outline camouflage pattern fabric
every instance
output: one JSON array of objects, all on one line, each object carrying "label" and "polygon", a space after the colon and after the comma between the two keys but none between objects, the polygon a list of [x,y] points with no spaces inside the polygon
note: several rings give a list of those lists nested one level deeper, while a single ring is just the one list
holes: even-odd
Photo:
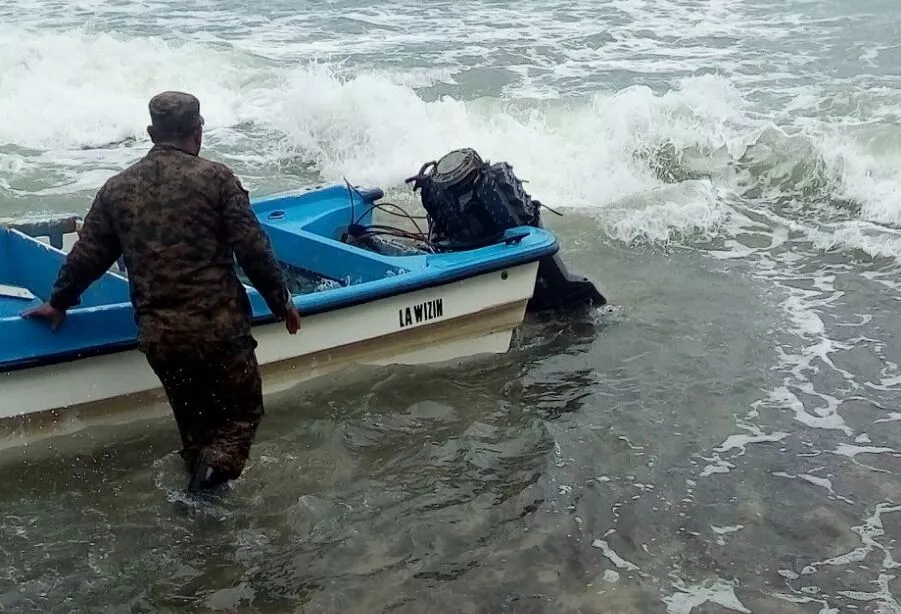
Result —
[{"label": "camouflage pattern fabric", "polygon": [[149,344],[146,349],[147,360],[162,383],[177,423],[182,441],[181,455],[190,469],[198,459],[216,470],[220,478],[227,480],[237,479],[243,471],[258,426],[264,415],[261,381],[257,360],[254,351],[256,344],[252,338],[237,338],[229,341],[203,343],[189,347],[178,347],[160,344]]},{"label": "camouflage pattern fabric", "polygon": [[283,320],[289,296],[280,267],[274,258],[269,241],[250,208],[248,193],[227,166],[204,159],[167,144],[158,144],[139,162],[107,181],[97,194],[86,217],[78,239],[62,267],[49,303],[62,311],[78,303],[80,294],[122,255],[127,269],[141,344],[185,345],[249,334],[251,310],[249,299],[236,273],[233,255],[276,317]]}]

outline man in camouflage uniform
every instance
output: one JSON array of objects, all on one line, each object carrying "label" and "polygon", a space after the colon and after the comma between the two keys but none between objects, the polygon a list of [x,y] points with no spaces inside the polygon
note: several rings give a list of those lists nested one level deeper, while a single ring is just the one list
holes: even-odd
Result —
[{"label": "man in camouflage uniform", "polygon": [[234,267],[234,257],[276,317],[285,321],[288,331],[294,335],[301,325],[268,240],[250,208],[248,194],[228,166],[199,157],[203,123],[197,98],[183,92],[164,92],[151,99],[148,132],[154,144],[146,156],[132,166],[109,179],[98,192],[86,216],[79,237],[61,269],[48,302],[24,315],[46,319],[54,330],[87,287],[101,276],[120,256],[124,257],[139,334],[139,346],[165,389],[181,435],[183,456],[192,474],[189,491],[236,479],[242,473],[257,427],[264,414],[260,376],[251,329],[251,305]]}]

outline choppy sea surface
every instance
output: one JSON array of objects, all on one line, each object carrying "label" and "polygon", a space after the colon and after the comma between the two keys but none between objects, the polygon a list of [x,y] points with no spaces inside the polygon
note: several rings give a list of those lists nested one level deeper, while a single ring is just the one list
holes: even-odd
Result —
[{"label": "choppy sea surface", "polygon": [[453,366],[356,370],[271,398],[248,469],[223,499],[199,506],[185,501],[172,418],[93,429],[0,452],[0,612],[349,612],[774,613],[901,612],[897,541],[901,534],[901,281],[901,11],[889,0],[801,0],[341,1],[4,0],[0,5],[0,218],[50,212],[83,213],[103,180],[146,153],[146,101],[163,89],[186,89],[200,96],[207,127],[204,155],[229,163],[255,195],[344,181],[382,185],[394,202],[416,206],[402,179],[454,147],[473,146],[488,159],[510,161],[532,195],[565,214],[545,220],[559,235],[566,263],[595,280],[616,307],[608,313],[527,322],[510,353]]}]

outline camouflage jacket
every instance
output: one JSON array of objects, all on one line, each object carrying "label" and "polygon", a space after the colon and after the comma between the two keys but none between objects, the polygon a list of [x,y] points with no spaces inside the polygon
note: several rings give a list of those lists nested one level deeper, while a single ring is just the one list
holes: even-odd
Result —
[{"label": "camouflage jacket", "polygon": [[195,156],[170,145],[155,145],[142,160],[106,181],[95,197],[77,240],[60,271],[49,304],[61,310],[78,304],[80,295],[122,255],[128,272],[131,298],[142,342],[176,346],[201,340],[226,339],[250,334],[250,302],[235,270],[235,258],[255,288],[261,293],[273,314],[284,319],[289,294],[268,239],[251,210],[248,194],[232,171],[224,165]]}]

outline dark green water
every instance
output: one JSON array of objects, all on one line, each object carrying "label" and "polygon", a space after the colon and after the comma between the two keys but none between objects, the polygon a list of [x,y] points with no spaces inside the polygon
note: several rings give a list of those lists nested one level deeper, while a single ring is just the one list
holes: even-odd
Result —
[{"label": "dark green water", "polygon": [[0,118],[0,179],[0,217],[47,211],[82,212],[103,180],[145,152],[146,99],[161,89],[184,88],[200,95],[208,127],[205,154],[233,165],[254,195],[343,181],[383,186],[393,201],[413,207],[402,180],[453,147],[474,146],[490,160],[509,160],[534,196],[567,214],[545,218],[559,235],[566,262],[597,281],[616,307],[611,312],[526,323],[509,354],[443,367],[356,369],[271,397],[247,473],[218,501],[186,500],[172,419],[93,429],[0,452],[0,610],[11,612],[353,612],[780,613],[899,612],[896,549],[901,532],[899,287],[901,197],[897,10],[891,2],[638,1],[362,3],[355,1],[199,4],[12,0],[0,7]]}]

